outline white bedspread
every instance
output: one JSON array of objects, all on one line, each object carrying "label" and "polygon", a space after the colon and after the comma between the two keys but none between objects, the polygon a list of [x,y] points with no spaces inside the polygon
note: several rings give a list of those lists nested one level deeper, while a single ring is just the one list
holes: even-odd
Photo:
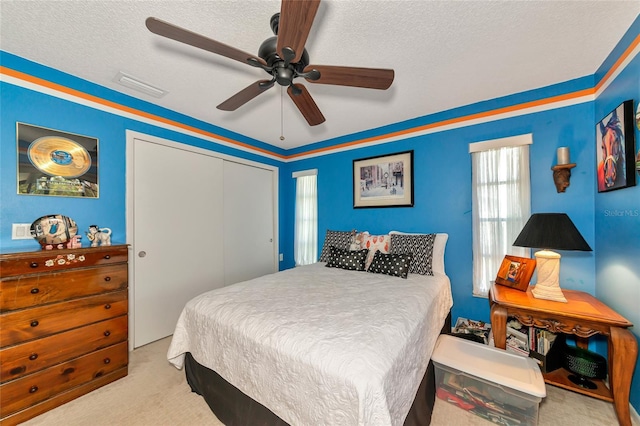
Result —
[{"label": "white bedspread", "polygon": [[425,371],[439,332],[452,305],[450,282],[446,275],[426,276],[410,274],[408,279],[325,267],[323,262],[296,268],[204,293],[187,303],[178,321],[167,356],[170,362],[180,369],[183,365],[185,353],[189,351],[199,363],[215,371],[243,392],[268,408],[291,425],[368,425],[401,425],[406,417]]}]

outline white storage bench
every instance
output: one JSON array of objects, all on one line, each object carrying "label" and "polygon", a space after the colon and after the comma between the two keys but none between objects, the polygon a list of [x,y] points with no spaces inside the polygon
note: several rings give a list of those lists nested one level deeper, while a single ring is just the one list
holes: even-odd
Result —
[{"label": "white storage bench", "polygon": [[510,353],[493,347],[448,335],[441,335],[438,339],[432,357],[435,368],[437,397],[495,423],[503,425],[537,425],[539,404],[546,395],[544,380],[539,367],[535,360]]}]

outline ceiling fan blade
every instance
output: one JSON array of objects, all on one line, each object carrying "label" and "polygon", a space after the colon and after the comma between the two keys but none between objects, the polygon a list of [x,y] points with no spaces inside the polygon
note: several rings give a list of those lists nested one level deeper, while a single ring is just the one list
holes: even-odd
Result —
[{"label": "ceiling fan blade", "polygon": [[238,108],[259,95],[273,86],[274,82],[270,80],[260,80],[252,84],[234,95],[217,106],[218,109],[226,111],[234,111]]},{"label": "ceiling fan blade", "polygon": [[278,54],[281,58],[285,58],[284,48],[290,48],[295,52],[295,56],[290,62],[294,63],[299,61],[303,53],[305,44],[311,28],[321,0],[282,0],[277,40],[277,50]]},{"label": "ceiling fan blade", "polygon": [[[300,84],[293,84],[288,87],[287,91],[290,97],[298,108],[311,127],[325,122],[325,118],[317,106],[315,102],[307,90],[306,87]],[[295,94],[296,90],[300,94]]]},{"label": "ceiling fan blade", "polygon": [[205,50],[245,63],[251,57],[266,66],[266,62],[262,59],[251,54],[185,29],[153,17],[146,18],[146,26],[152,32],[161,36],[168,38]]},{"label": "ceiling fan blade", "polygon": [[310,83],[337,85],[367,88],[385,90],[389,88],[394,79],[394,70],[388,69],[365,68],[321,65],[308,65],[303,72],[309,72],[314,69],[320,72],[320,78],[315,80],[307,78]]}]

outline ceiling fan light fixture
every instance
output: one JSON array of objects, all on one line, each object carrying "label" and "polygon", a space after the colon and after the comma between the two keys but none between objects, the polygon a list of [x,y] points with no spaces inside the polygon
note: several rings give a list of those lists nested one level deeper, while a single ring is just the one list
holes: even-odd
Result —
[{"label": "ceiling fan light fixture", "polygon": [[147,18],[145,22],[147,27],[152,33],[244,63],[254,67],[260,68],[270,76],[270,80],[258,80],[221,103],[217,108],[224,111],[234,111],[278,83],[283,93],[285,87],[290,98],[310,126],[322,124],[325,118],[305,86],[294,82],[295,78],[303,78],[310,83],[334,85],[383,90],[388,89],[394,80],[394,70],[388,69],[319,65],[310,65],[309,56],[305,44],[320,4],[321,0],[281,0],[280,12],[273,15],[270,23],[274,36],[263,41],[256,56],[189,30],[152,17]]},{"label": "ceiling fan light fixture", "polygon": [[120,71],[113,80],[122,85],[146,94],[157,98],[161,98],[167,94],[167,91],[154,86],[128,74],[124,73]]}]

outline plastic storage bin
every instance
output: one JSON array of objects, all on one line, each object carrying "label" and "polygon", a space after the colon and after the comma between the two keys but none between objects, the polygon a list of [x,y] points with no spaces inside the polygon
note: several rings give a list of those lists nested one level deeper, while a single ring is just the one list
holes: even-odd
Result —
[{"label": "plastic storage bin", "polygon": [[441,335],[438,339],[432,357],[435,368],[437,391],[436,395],[446,401],[497,424],[506,425],[537,425],[539,404],[546,395],[544,380],[539,367],[535,360],[510,353],[503,350],[447,335]]}]

